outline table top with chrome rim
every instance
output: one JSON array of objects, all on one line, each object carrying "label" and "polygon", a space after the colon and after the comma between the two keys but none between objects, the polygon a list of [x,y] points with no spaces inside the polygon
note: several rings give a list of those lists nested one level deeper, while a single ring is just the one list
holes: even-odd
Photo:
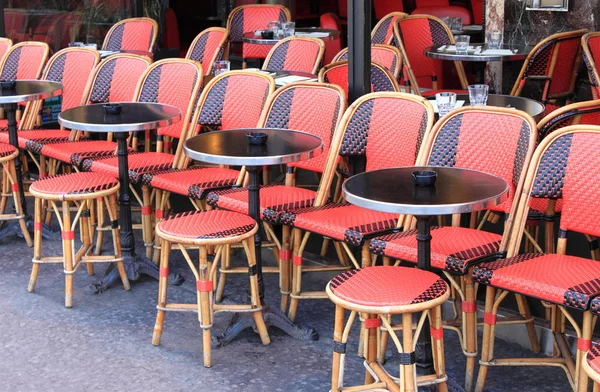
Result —
[{"label": "table top with chrome rim", "polygon": [[[324,147],[322,140],[316,136],[305,132],[285,129],[275,129],[253,128],[251,129],[239,129],[210,132],[198,135],[187,140],[184,145],[184,151],[191,158],[198,161],[215,164],[257,166],[282,164],[306,160],[318,156],[323,151]],[[264,132],[269,136],[265,145],[249,145],[247,134],[252,132]]]},{"label": "table top with chrome rim", "polygon": [[[516,96],[496,94],[488,94],[487,106],[512,108],[526,112],[534,118],[544,113],[545,109],[545,105],[538,101],[529,98]],[[470,106],[470,99],[468,94],[457,94],[457,101],[465,101],[464,106]],[[430,100],[435,102],[435,99]]]},{"label": "table top with chrome rim", "polygon": [[[445,167],[415,166],[384,169],[362,173],[349,178],[343,185],[343,195],[348,202],[363,208],[384,212],[424,216],[443,215],[472,212],[487,209],[503,202],[508,196],[509,186],[505,180],[494,175],[475,170]],[[413,183],[412,173],[419,170],[434,170],[437,174],[437,180],[433,186],[418,186]]]},{"label": "table top with chrome rim", "polygon": [[[327,36],[319,37],[312,37],[327,40],[333,40],[337,36],[339,36],[340,32],[336,30],[331,29],[327,29],[315,27],[311,27],[307,28],[296,28],[294,32],[302,34],[295,34],[295,36],[302,37],[310,37],[309,33],[327,33]],[[245,43],[257,44],[262,45],[273,45],[281,40],[286,37],[267,39],[255,35],[255,32],[245,32],[242,36],[242,41]]]},{"label": "table top with chrome rim", "polygon": [[[512,51],[512,54],[462,54],[450,53],[437,50],[440,48],[448,45],[439,45],[427,47],[424,52],[425,56],[436,59],[455,61],[481,62],[504,61],[513,61],[524,60],[532,49],[532,46],[510,45],[504,44],[501,49],[507,49]],[[478,47],[482,47],[482,52],[487,49],[487,45],[480,43],[471,43],[470,46]]]},{"label": "table top with chrome rim", "polygon": [[121,102],[122,108],[121,114],[115,115],[106,114],[102,103],[93,104],[80,106],[63,111],[58,115],[58,123],[67,128],[81,131],[100,132],[104,133],[113,132],[117,133],[122,132],[142,131],[155,129],[173,124],[177,122],[181,119],[181,112],[178,108],[174,106],[156,103],[136,102]]},{"label": "table top with chrome rim", "polygon": [[0,89],[0,104],[5,104],[23,102],[45,99],[61,95],[63,87],[61,83],[51,81],[33,80],[17,80],[15,83],[14,89]]}]

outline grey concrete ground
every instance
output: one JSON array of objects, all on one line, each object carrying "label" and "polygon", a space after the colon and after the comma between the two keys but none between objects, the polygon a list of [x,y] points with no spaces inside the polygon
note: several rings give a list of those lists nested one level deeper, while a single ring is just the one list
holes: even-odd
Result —
[{"label": "grey concrete ground", "polygon": [[[261,345],[258,336],[248,330],[229,345],[213,350],[213,367],[209,369],[202,366],[201,330],[194,313],[168,313],[161,347],[151,346],[151,339],[156,311],[157,282],[147,279],[134,283],[132,292],[126,292],[118,285],[100,295],[85,294],[85,288],[99,277],[105,267],[98,265],[96,277],[88,276],[84,267],[75,273],[74,307],[68,310],[63,306],[64,280],[61,266],[42,266],[36,292],[31,294],[26,291],[30,270],[32,252],[21,239],[12,238],[0,244],[0,391],[191,391],[328,391],[329,387],[332,344],[333,305],[325,300],[302,302],[297,319],[299,323],[313,326],[321,336],[320,341],[308,342],[295,340],[274,329],[270,330],[272,343],[268,346]],[[487,386],[489,391],[568,391],[569,387],[564,373],[558,368],[492,368],[489,373]],[[445,332],[448,374],[462,385],[464,374],[464,359],[454,333]],[[182,286],[170,288],[170,301],[195,302],[195,294],[193,280],[182,257],[175,254],[172,265],[184,274],[186,281]],[[349,345],[346,368],[346,385],[359,381],[365,375],[360,360],[356,355],[357,330],[355,326]],[[226,289],[227,301],[242,301],[247,280],[241,275],[229,279]],[[528,354],[527,350],[499,341],[496,348],[501,356],[516,356]],[[266,280],[268,302],[277,306],[279,300],[276,276],[270,275]],[[225,326],[230,316],[217,314],[213,331],[218,334]],[[323,287],[328,277],[315,275],[310,284],[316,289]],[[44,241],[46,252],[59,251],[61,241]],[[391,371],[397,368],[392,357],[388,363]]]}]

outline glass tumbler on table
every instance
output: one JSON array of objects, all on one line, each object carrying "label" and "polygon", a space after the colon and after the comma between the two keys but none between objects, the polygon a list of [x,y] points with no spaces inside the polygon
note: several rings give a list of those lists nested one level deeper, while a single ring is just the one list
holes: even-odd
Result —
[{"label": "glass tumbler on table", "polygon": [[278,37],[280,34],[282,30],[282,27],[281,22],[277,21],[272,21],[267,23],[267,30],[273,32],[274,37]]},{"label": "glass tumbler on table", "polygon": [[467,35],[459,35],[455,37],[456,54],[464,55],[468,54],[468,50],[470,41],[470,37]]},{"label": "glass tumbler on table", "polygon": [[471,106],[486,106],[488,97],[489,86],[484,84],[476,84],[474,85],[469,85],[468,88],[469,95],[469,99]]},{"label": "glass tumbler on table", "polygon": [[282,24],[282,28],[284,37],[288,37],[296,35],[295,34],[295,22],[285,22]]},{"label": "glass tumbler on table", "polygon": [[500,49],[502,45],[502,33],[499,31],[492,31],[487,34],[489,35],[488,36],[487,45],[489,49]]},{"label": "glass tumbler on table", "polygon": [[230,71],[230,62],[228,61],[215,61],[214,66],[214,70],[213,72],[215,76],[219,75],[226,72]]},{"label": "glass tumbler on table", "polygon": [[436,97],[436,104],[438,108],[439,116],[442,117],[449,113],[456,106],[456,102],[457,94],[450,92],[442,92],[436,94],[435,99]]},{"label": "glass tumbler on table", "polygon": [[452,19],[451,17],[452,22],[451,29],[453,31],[462,31],[463,29],[463,19],[460,17],[453,17]]}]

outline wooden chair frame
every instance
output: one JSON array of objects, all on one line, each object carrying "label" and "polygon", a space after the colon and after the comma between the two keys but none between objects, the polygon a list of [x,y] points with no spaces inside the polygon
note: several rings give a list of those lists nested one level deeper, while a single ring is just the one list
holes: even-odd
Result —
[{"label": "wooden chair frame", "polygon": [[291,36],[285,38],[281,40],[272,47],[265,59],[262,69],[269,69],[268,64],[271,59],[277,48],[286,43],[292,41],[301,41],[310,42],[318,45],[319,49],[312,69],[309,73],[316,74],[320,68],[322,63],[325,52],[325,44],[322,39],[302,36]]},{"label": "wooden chair frame", "polygon": [[[318,81],[321,83],[332,83],[330,82],[326,82],[325,79],[326,74],[331,70],[340,67],[348,67],[348,60],[333,62],[323,67],[319,72],[318,77]],[[398,84],[397,80],[391,72],[387,68],[380,64],[376,62],[372,61],[370,66],[377,68],[386,75],[391,84],[393,88],[393,92],[400,92],[400,88]]]},{"label": "wooden chair frame", "polygon": [[[384,16],[374,27],[371,32],[371,43],[376,33],[383,23],[385,23],[387,19],[394,18],[399,19],[403,19],[409,16],[409,14],[404,12],[393,12]],[[393,32],[387,42],[383,44],[389,45],[393,45],[394,37],[394,36]],[[394,23],[395,25],[395,23],[394,19],[389,23]]]},{"label": "wooden chair frame", "polygon": [[[387,51],[392,52],[396,59],[396,65],[393,69],[389,69],[389,70],[397,80],[398,79],[403,66],[402,59],[402,55],[399,49],[391,45],[387,44],[371,44],[371,51],[375,50],[380,51]],[[333,63],[346,60],[341,60],[342,57],[348,53],[348,48],[343,48],[340,52],[336,54],[331,63]],[[378,63],[382,66],[384,64]]]},{"label": "wooden chair frame", "polygon": [[107,33],[103,42],[102,49],[105,50],[111,36],[115,29],[121,25],[125,24],[129,22],[139,22],[144,21],[152,24],[153,30],[148,51],[149,53],[153,53],[155,49],[155,46],[159,28],[158,24],[155,19],[144,17],[137,17],[135,18],[130,18],[121,20],[117,22],[111,27]]},{"label": "wooden chair frame", "polygon": [[589,32],[591,33],[584,34],[581,41],[581,44],[583,52],[583,59],[585,63],[587,69],[592,91],[592,95],[594,99],[600,99],[600,75],[588,42],[590,38],[596,38],[600,37],[600,32]]},{"label": "wooden chair frame", "polygon": [[223,33],[223,37],[218,46],[219,50],[214,53],[210,61],[208,62],[209,66],[203,67],[205,76],[211,75],[213,71],[214,64],[218,57],[221,50],[223,50],[223,57],[228,56],[227,45],[229,41],[229,30],[221,27],[211,27],[204,30],[197,35],[191,44],[186,54],[185,59],[191,59],[192,53],[194,48],[199,40],[206,34],[208,34],[212,31],[217,31]]}]

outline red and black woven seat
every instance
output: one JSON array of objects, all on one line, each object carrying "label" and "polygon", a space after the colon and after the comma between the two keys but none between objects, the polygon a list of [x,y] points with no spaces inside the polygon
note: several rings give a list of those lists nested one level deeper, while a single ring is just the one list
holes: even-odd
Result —
[{"label": "red and black woven seat", "polygon": [[[139,182],[145,173],[164,170],[172,167],[175,159],[175,155],[166,153],[152,152],[131,152],[128,156],[128,160],[129,178],[131,182],[135,184]],[[111,157],[84,159],[81,163],[81,168],[86,171],[90,171],[113,176],[118,178],[118,157],[112,155]]]},{"label": "red and black woven seat", "polygon": [[205,76],[212,75],[215,61],[221,61],[223,58],[229,42],[229,33],[227,29],[220,27],[211,27],[204,30],[198,34],[190,46],[188,50],[185,58],[200,62],[201,62]]},{"label": "red and black woven seat", "polygon": [[[385,92],[383,91],[395,92],[400,91],[396,78],[387,68],[387,67],[372,60],[371,65],[370,79],[371,83],[371,92]],[[330,83],[340,86],[348,95],[348,63],[347,59],[342,61],[338,61],[327,65],[320,70],[318,77],[319,82]]]},{"label": "red and black woven seat", "polygon": [[74,142],[65,141],[59,143],[47,144],[43,145],[39,152],[45,156],[56,160],[74,165],[79,167],[85,159],[109,157],[115,156],[117,147],[115,142],[103,140],[83,140]]},{"label": "red and black woven seat", "polygon": [[[19,148],[26,149],[35,153],[40,153],[44,144],[48,144],[66,142],[68,141],[71,133],[71,131],[50,129],[35,129],[33,130],[19,130],[18,135],[18,142]],[[9,135],[7,131],[2,131],[0,134],[0,143],[9,143]]]},{"label": "red and black woven seat", "polygon": [[448,286],[445,281],[433,273],[413,268],[392,266],[376,266],[347,271],[333,278],[328,284],[328,291],[340,299],[349,303],[374,308],[407,307],[442,298],[447,294]]},{"label": "red and black woven seat", "polygon": [[[600,347],[596,344],[597,345],[592,345],[590,349],[587,353],[585,359],[588,369],[588,374],[597,384],[600,380]],[[590,370],[594,373],[590,373],[589,369]]]},{"label": "red and black woven seat", "polygon": [[76,173],[61,175],[47,177],[33,182],[30,189],[37,194],[51,195],[55,196],[66,195],[75,195],[82,196],[88,193],[93,193],[114,188],[119,184],[116,178],[97,173],[78,172]]},{"label": "red and black woven seat", "polygon": [[141,180],[142,184],[162,190],[196,199],[204,199],[207,193],[211,191],[230,187],[235,185],[240,175],[240,171],[224,168],[193,167],[184,169],[170,169],[144,174]]},{"label": "red and black woven seat", "polygon": [[158,24],[153,18],[130,18],[121,20],[113,25],[107,33],[102,46],[102,50],[115,51],[128,51],[153,54],[155,46],[155,42],[158,35]]},{"label": "red and black woven seat", "polygon": [[175,214],[168,217],[161,221],[158,225],[159,230],[165,235],[186,239],[215,239],[233,237],[245,234],[252,230],[256,225],[256,221],[247,215],[230,211],[216,210],[211,211],[197,211]]},{"label": "red and black woven seat", "polygon": [[7,143],[0,143],[0,158],[3,158],[13,154],[17,151],[17,149],[11,145]]},{"label": "red and black woven seat", "polygon": [[264,62],[263,69],[268,70],[286,70],[316,74],[321,66],[325,48],[323,40],[316,38],[297,36],[291,36],[280,41],[272,47]]}]

